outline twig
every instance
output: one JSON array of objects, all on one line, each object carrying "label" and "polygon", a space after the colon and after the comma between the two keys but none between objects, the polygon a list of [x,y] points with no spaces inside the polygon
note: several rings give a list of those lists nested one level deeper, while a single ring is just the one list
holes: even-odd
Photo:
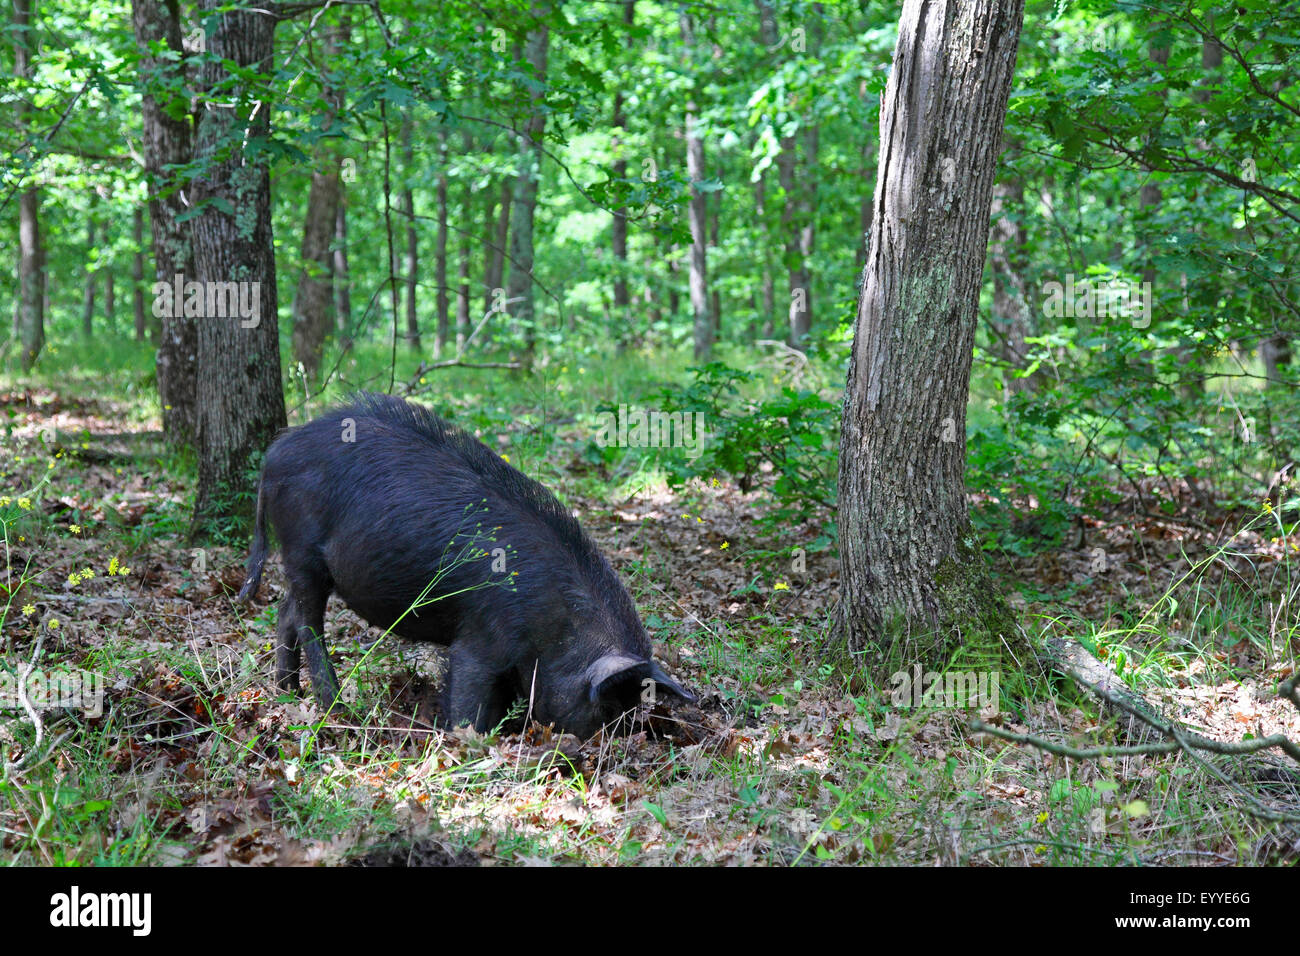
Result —
[{"label": "twig", "polygon": [[32,704],[27,695],[27,679],[35,668],[35,664],[41,652],[45,634],[40,632],[37,637],[30,660],[21,666],[17,684],[19,703],[34,725],[36,732],[35,741],[19,760],[13,762],[6,760],[4,764],[3,781],[8,782],[12,773],[21,770],[40,749],[44,738],[44,726],[39,713]]}]

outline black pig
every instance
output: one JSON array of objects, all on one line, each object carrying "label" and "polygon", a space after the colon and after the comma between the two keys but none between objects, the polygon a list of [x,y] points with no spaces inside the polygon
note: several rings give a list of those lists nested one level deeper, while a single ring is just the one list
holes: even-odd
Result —
[{"label": "black pig", "polygon": [[645,681],[689,701],[691,697],[653,662],[651,644],[626,588],[572,515],[551,493],[468,434],[421,407],[387,395],[362,393],[348,406],[278,435],[266,454],[257,501],[256,524],[241,601],[256,594],[268,550],[268,519],[280,543],[288,589],[280,606],[276,656],[278,684],[286,690],[299,690],[300,651],[305,649],[316,696],[326,709],[334,704],[340,688],[323,639],[325,602],[333,591],[370,624],[408,638],[450,646],[443,712],[451,726],[468,722],[482,731],[496,726],[516,698],[530,700],[534,717],[585,738],[636,705]]}]

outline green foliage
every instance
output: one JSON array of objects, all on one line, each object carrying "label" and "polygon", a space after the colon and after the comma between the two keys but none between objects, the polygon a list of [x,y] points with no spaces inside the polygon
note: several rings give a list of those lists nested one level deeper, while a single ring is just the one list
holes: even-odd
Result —
[{"label": "green foliage", "polygon": [[664,459],[670,482],[677,485],[690,478],[707,478],[722,473],[734,480],[742,491],[759,490],[774,504],[766,518],[773,522],[789,523],[803,519],[809,503],[834,508],[839,431],[839,406],[821,397],[816,391],[785,385],[773,394],[762,390],[766,380],[757,373],[714,362],[692,369],[694,377],[684,388],[663,388],[660,394],[666,407],[701,417],[708,435],[702,453],[694,459],[678,452]]}]

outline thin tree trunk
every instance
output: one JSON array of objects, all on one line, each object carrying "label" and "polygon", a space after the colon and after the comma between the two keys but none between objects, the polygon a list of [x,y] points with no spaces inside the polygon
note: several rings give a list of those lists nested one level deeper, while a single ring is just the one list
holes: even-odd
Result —
[{"label": "thin tree trunk", "polygon": [[[21,342],[21,366],[26,372],[32,369],[44,345],[47,290],[44,249],[40,229],[40,195],[38,186],[32,185],[22,189],[19,198],[19,298],[15,331]],[[23,86],[33,78],[32,56],[36,48],[36,28],[32,21],[32,0],[12,0],[14,41],[14,78]],[[31,100],[25,94],[20,96],[15,113],[20,141],[29,141],[32,136],[30,129]]]},{"label": "thin tree trunk", "polygon": [[[615,319],[618,325],[616,336],[620,348],[626,347],[630,333],[630,303],[627,260],[628,223],[625,208],[621,206],[612,213],[611,242],[614,259],[614,283],[613,287]],[[619,86],[615,92],[611,125],[614,132],[612,139],[612,148],[617,157],[613,166],[613,178],[620,181],[627,179],[627,162],[622,153],[620,134],[626,130],[623,87]],[[635,10],[635,0],[623,0],[623,24],[629,28],[634,24]],[[631,44],[630,37],[628,43],[630,50]]]},{"label": "thin tree trunk", "polygon": [[[859,204],[859,228],[855,250],[855,260],[856,272],[860,280],[865,267],[873,210],[871,186],[872,158],[872,141],[870,137],[863,137],[862,154],[862,164],[860,170],[860,175],[862,182],[862,197]],[[862,82],[859,94],[864,101],[867,96],[866,81]]]},{"label": "thin tree trunk", "polygon": [[766,197],[765,178],[761,177],[754,183],[755,195],[756,219],[763,250],[763,260],[760,284],[761,305],[759,309],[759,330],[762,338],[770,339],[774,333],[775,298],[774,281],[768,244],[769,234],[766,218]]},{"label": "thin tree trunk", "polygon": [[[301,250],[302,267],[299,273],[292,309],[292,341],[294,358],[310,382],[318,377],[325,341],[335,324],[332,238],[336,230],[342,189],[339,151],[332,139],[322,139],[314,154],[315,164],[311,179]],[[324,125],[326,130],[335,124],[342,105],[342,92],[328,81],[323,96],[329,106]],[[342,38],[337,28],[326,33],[324,45],[326,63],[336,57]]]},{"label": "thin tree trunk", "polygon": [[[687,171],[691,186],[688,213],[692,241],[690,258],[689,287],[693,315],[694,337],[694,356],[697,361],[708,357],[713,343],[714,324],[710,311],[707,271],[707,220],[706,197],[699,187],[704,178],[704,157],[703,142],[696,129],[698,107],[692,90],[685,117],[685,135],[687,155]],[[693,55],[694,37],[690,15],[684,9],[678,17],[688,63]]]},{"label": "thin tree trunk", "polygon": [[[541,144],[546,122],[546,113],[541,107],[542,91],[535,91],[530,95],[534,108],[527,121],[520,145],[520,169],[516,182],[510,224],[510,247],[511,266],[506,287],[506,300],[515,300],[508,307],[511,315],[524,330],[526,353],[530,360],[535,347],[535,313],[533,289],[534,247],[534,218],[538,198],[541,160]],[[539,18],[548,12],[546,7],[538,4],[533,6],[533,16],[538,20],[526,39],[525,56],[536,82],[544,83],[547,75],[549,44],[549,28]]]},{"label": "thin tree trunk", "polygon": [[[178,275],[184,281],[195,276],[190,223],[180,218],[192,210],[178,169],[187,166],[193,158],[193,141],[178,6],[163,0],[132,0],[132,16],[136,42],[141,56],[139,71],[152,80],[142,97],[142,131],[155,273],[155,315],[159,318],[156,372],[165,441],[174,447],[194,444],[197,440],[198,414],[196,403],[198,347],[198,324],[195,316],[186,316],[183,308],[158,309],[157,293],[173,286]],[[156,57],[149,52],[153,44],[162,44],[172,57]],[[167,98],[161,103],[154,91]]]},{"label": "thin tree trunk", "polygon": [[[105,299],[104,316],[106,324],[110,332],[115,332],[116,292],[114,270],[111,266],[104,270],[104,293]],[[107,238],[105,244],[108,245]]]},{"label": "thin tree trunk", "polygon": [[86,251],[85,258],[86,264],[83,270],[82,336],[88,340],[93,337],[93,321],[98,271],[90,268],[89,262],[96,250],[96,238],[95,223],[92,214],[87,223]]},{"label": "thin tree trunk", "polygon": [[292,342],[295,361],[300,363],[309,382],[318,377],[325,339],[334,324],[333,307],[333,256],[330,246],[337,224],[339,199],[341,188],[338,163],[335,157],[324,153],[318,160],[320,168],[312,173],[301,251],[302,267],[299,274],[292,310]]},{"label": "thin tree trunk", "polygon": [[[787,335],[792,346],[801,347],[811,325],[809,280],[805,247],[810,250],[812,241],[811,214],[807,196],[796,184],[796,142],[794,134],[781,138],[775,163],[782,194],[780,226],[784,242],[784,260],[788,269]],[[756,0],[759,17],[761,43],[771,51],[778,41],[775,17],[770,3],[765,0]],[[817,135],[814,129],[807,142],[813,149],[805,164],[810,176],[815,164]]]},{"label": "thin tree trunk", "polygon": [[1264,339],[1259,345],[1259,354],[1270,386],[1286,384],[1288,377],[1282,370],[1292,364],[1292,351],[1289,338],[1284,334],[1276,334]]},{"label": "thin tree trunk", "polygon": [[149,325],[146,315],[144,289],[144,261],[143,210],[139,205],[133,209],[132,228],[133,242],[135,249],[132,262],[134,332],[136,342],[144,342]]},{"label": "thin tree trunk", "polygon": [[419,266],[418,243],[413,192],[408,180],[415,174],[415,162],[413,146],[413,120],[409,109],[404,116],[401,131],[401,138],[404,169],[408,184],[402,190],[401,206],[405,225],[405,257],[404,280],[406,292],[405,309],[406,341],[411,350],[418,354],[422,349],[418,311],[418,278]]},{"label": "thin tree trunk", "polygon": [[788,328],[791,344],[801,348],[805,346],[812,324],[812,287],[811,258],[814,251],[819,141],[820,127],[814,123],[808,127],[805,136],[805,160],[802,187],[798,204],[799,222],[797,241],[798,265],[791,278],[792,286],[802,291],[802,297],[792,294]]},{"label": "thin tree trunk", "polygon": [[[970,530],[965,494],[965,418],[995,169],[1022,22],[1024,0],[905,0],[896,48],[880,117],[880,159],[866,276],[858,308],[843,414],[838,510],[843,595],[836,634],[841,646],[876,674],[918,663],[925,670],[942,669],[960,646],[978,659],[1014,638],[1007,608],[992,584]],[[952,166],[963,171],[959,180],[946,183],[943,171]]]},{"label": "thin tree trunk", "polygon": [[[715,250],[720,249],[720,214],[722,202],[722,192],[716,192],[709,205],[710,215],[709,231],[710,239],[710,247]],[[721,306],[720,291],[715,280],[710,289],[710,309],[713,326],[713,341],[721,341]]]},{"label": "thin tree trunk", "polygon": [[[1008,397],[1033,388],[1034,379],[1017,376],[1012,372],[1026,368],[1028,348],[1026,340],[1033,332],[1033,317],[1027,300],[1025,279],[1026,261],[1026,231],[1021,218],[1024,213],[1024,185],[1018,177],[1009,171],[994,184],[991,210],[992,220],[989,245],[991,270],[994,282],[992,314],[998,340],[998,354],[1009,367],[1002,375],[1004,392]],[[1014,156],[1015,147],[1009,146],[1003,153],[1004,158]]]},{"label": "thin tree trunk", "polygon": [[437,215],[437,233],[435,243],[435,271],[437,320],[434,353],[435,358],[441,358],[446,348],[450,330],[449,300],[447,279],[448,217],[448,182],[447,169],[448,153],[445,132],[439,131],[439,159],[440,167],[436,189]]},{"label": "thin tree trunk", "polygon": [[[469,228],[462,228],[458,234],[458,258],[456,324],[456,351],[458,356],[462,353],[471,326],[470,309],[470,281],[472,246],[472,238]],[[462,203],[462,222],[468,225],[473,219],[473,191],[468,181],[464,188]],[[472,153],[472,144],[467,143],[466,154]]]},{"label": "thin tree trunk", "polygon": [[[208,307],[199,325],[198,398],[199,467],[192,538],[206,533],[214,521],[251,515],[255,498],[255,456],[265,451],[286,420],[279,351],[276,275],[271,217],[270,181],[266,154],[254,157],[228,144],[263,140],[268,134],[272,104],[258,101],[255,108],[234,105],[251,101],[233,82],[226,63],[272,75],[275,19],[252,7],[220,12],[224,0],[201,0],[201,9],[215,27],[207,37],[207,56],[201,64],[199,91],[223,91],[207,97],[196,134],[196,157],[203,172],[193,180],[193,201],[202,211],[193,221],[195,272],[200,288],[208,291]],[[230,295],[225,296],[226,309],[212,309],[213,290],[230,283],[239,283],[238,314],[230,315]]]},{"label": "thin tree trunk", "polygon": [[[514,191],[514,177],[505,177],[501,184],[501,197],[492,242],[487,247],[487,263],[484,312],[491,311],[499,298],[504,296],[504,283],[508,242]],[[491,330],[485,325],[482,335],[487,336]]]},{"label": "thin tree trunk", "polygon": [[341,183],[339,200],[337,205],[334,234],[333,269],[332,275],[335,299],[336,329],[341,338],[349,333],[352,323],[351,284],[348,257],[348,235],[346,205],[344,197],[344,188]]}]

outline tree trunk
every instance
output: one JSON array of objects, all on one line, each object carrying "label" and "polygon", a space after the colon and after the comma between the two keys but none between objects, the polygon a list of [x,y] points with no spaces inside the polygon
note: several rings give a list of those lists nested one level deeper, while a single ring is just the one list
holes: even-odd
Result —
[{"label": "tree trunk", "polygon": [[[462,228],[459,233],[458,246],[457,298],[456,313],[456,354],[461,355],[471,326],[470,309],[470,279],[472,250],[471,233],[468,228]],[[462,205],[462,222],[467,225],[472,222],[473,196],[472,186],[467,182],[464,189]],[[467,156],[473,148],[467,143]]]},{"label": "tree trunk", "polygon": [[791,284],[802,291],[802,297],[792,295],[788,326],[791,344],[804,349],[812,324],[812,289],[811,258],[814,251],[817,198],[817,179],[820,127],[814,123],[808,127],[805,136],[805,163],[803,177],[804,182],[799,201],[799,223],[797,240],[798,258],[797,275],[792,273]]},{"label": "tree trunk", "polygon": [[[335,323],[332,239],[336,230],[342,188],[339,151],[333,139],[322,139],[316,149],[303,233],[300,270],[292,308],[292,342],[295,361],[300,364],[307,379],[314,382],[318,376],[324,343]],[[334,125],[342,106],[342,92],[327,80],[323,93],[328,109],[324,124],[326,131]],[[327,31],[324,42],[324,55],[327,63],[338,55],[341,37],[338,29]]]},{"label": "tree trunk", "polygon": [[[863,193],[859,206],[859,227],[855,252],[855,269],[860,280],[865,267],[873,209],[872,194],[870,188],[872,167],[871,162],[871,139],[864,136],[862,150],[862,164],[860,172]],[[860,93],[863,99],[867,98],[866,84],[864,80]]]},{"label": "tree trunk", "polygon": [[336,329],[341,338],[350,333],[352,322],[351,283],[348,260],[346,203],[344,197],[344,190],[341,183],[339,200],[337,204],[334,234],[333,271],[332,275],[335,299]]},{"label": "tree trunk", "polygon": [[[704,157],[703,142],[696,129],[698,107],[692,90],[685,117],[685,135],[687,155],[687,170],[691,188],[688,210],[690,232],[692,239],[689,275],[689,287],[693,316],[694,340],[694,357],[698,362],[709,357],[713,342],[714,323],[710,313],[707,273],[707,220],[706,197],[699,187],[704,178]],[[688,63],[693,55],[694,39],[692,22],[689,14],[684,9],[678,18]]]},{"label": "tree trunk", "polygon": [[93,320],[98,271],[90,268],[90,258],[95,255],[96,234],[93,216],[87,222],[86,252],[85,257],[86,263],[83,270],[82,336],[88,340],[93,337]]},{"label": "tree trunk", "polygon": [[[133,242],[135,249],[132,267],[133,293],[133,310],[135,341],[144,342],[147,328],[151,327],[146,317],[145,304],[144,267],[143,209],[137,205],[133,211],[132,228]],[[154,338],[156,343],[157,336],[155,332]]]},{"label": "tree trunk", "polygon": [[[712,200],[709,205],[709,246],[715,250],[720,249],[720,213],[722,202],[722,192],[713,193]],[[710,309],[714,341],[721,341],[721,300],[718,285],[715,281],[710,288]]]},{"label": "tree trunk", "polygon": [[[1008,172],[994,184],[991,212],[993,218],[989,245],[991,270],[994,282],[992,313],[999,355],[1008,366],[1002,375],[1004,393],[1007,397],[1031,389],[1034,383],[1031,378],[1015,376],[1014,371],[1026,369],[1028,348],[1026,339],[1033,332],[1033,319],[1026,295],[1026,231],[1021,220],[1024,213],[1023,184],[1015,174]],[[1014,155],[1014,147],[1009,147],[1002,155]]]},{"label": "tree trunk", "polygon": [[450,319],[447,274],[448,222],[448,182],[447,169],[448,153],[445,132],[439,131],[439,159],[440,167],[436,189],[437,215],[437,233],[435,243],[435,271],[437,320],[434,353],[434,358],[441,358],[448,342]]},{"label": "tree trunk", "polygon": [[760,284],[761,306],[759,310],[760,337],[770,339],[774,333],[775,295],[775,288],[768,242],[770,235],[766,219],[766,199],[765,178],[759,178],[755,184],[755,197],[756,219],[759,229],[763,252],[763,263]]},{"label": "tree trunk", "polygon": [[[612,212],[611,233],[611,243],[614,260],[614,279],[613,288],[615,319],[618,326],[615,334],[620,348],[626,347],[630,334],[630,302],[627,261],[628,222],[625,207],[620,206]],[[614,132],[611,145],[616,157],[613,167],[613,178],[620,181],[627,179],[627,161],[622,152],[621,134],[625,131],[624,92],[621,85],[615,92],[611,125]],[[623,24],[629,28],[633,26],[635,17],[635,0],[623,0]],[[630,50],[632,42],[630,37],[627,45]]]},{"label": "tree trunk", "polygon": [[[219,95],[206,96],[196,136],[196,155],[203,171],[193,182],[193,201],[203,212],[193,220],[195,274],[207,300],[198,335],[199,472],[192,537],[205,534],[216,520],[251,515],[254,502],[256,456],[264,452],[286,420],[278,346],[276,274],[271,219],[270,183],[265,152],[257,157],[244,154],[241,144],[268,136],[271,105],[242,95],[225,63],[272,75],[275,19],[252,7],[217,13],[225,0],[201,0],[201,9],[213,25],[200,73],[199,91],[222,90]],[[214,291],[237,282],[239,309],[231,310],[229,292],[221,309]]]},{"label": "tree trunk", "polygon": [[[509,231],[514,191],[513,177],[505,177],[501,184],[501,196],[493,239],[487,248],[487,265],[485,283],[485,295],[484,312],[491,311],[499,296],[504,296],[504,283],[507,245],[509,241]],[[489,326],[485,326],[482,335],[486,338],[490,332]]]},{"label": "tree trunk", "polygon": [[[541,144],[546,122],[546,113],[541,107],[543,94],[539,89],[530,94],[534,108],[527,121],[520,145],[520,165],[515,187],[510,223],[510,247],[511,266],[506,287],[506,299],[513,300],[507,309],[524,331],[527,355],[531,358],[535,345],[533,279],[534,255],[534,219],[538,196],[541,159]],[[545,83],[548,68],[549,28],[539,18],[547,12],[544,6],[534,4],[533,15],[538,21],[527,37],[525,55],[535,81],[539,84]]]},{"label": "tree trunk", "polygon": [[330,247],[337,224],[339,199],[341,188],[337,158],[323,152],[318,159],[319,168],[312,173],[301,251],[302,267],[300,271],[292,309],[292,342],[295,361],[301,365],[308,380],[313,381],[318,377],[324,342],[334,323],[333,310],[333,256]]},{"label": "tree trunk", "polygon": [[[40,192],[35,184],[22,189],[19,198],[19,299],[17,311],[16,331],[21,343],[20,365],[26,372],[32,369],[43,347],[45,339],[44,328],[47,290],[44,249],[40,229]],[[14,77],[22,88],[33,77],[32,56],[36,47],[36,34],[32,19],[32,0],[12,0],[14,40]],[[25,142],[31,140],[30,122],[31,104],[25,92],[19,98],[16,113],[19,139]]]},{"label": "tree trunk", "polygon": [[[801,348],[811,326],[810,293],[807,260],[813,241],[811,196],[796,183],[796,142],[794,134],[781,138],[775,163],[782,194],[780,226],[784,242],[784,261],[788,271],[787,335],[791,345]],[[769,51],[776,47],[778,39],[776,22],[770,3],[765,0],[756,0],[760,21],[760,40]],[[808,175],[812,174],[816,160],[817,131],[815,126],[808,132],[807,145],[811,148],[805,164]]]},{"label": "tree trunk", "polygon": [[[105,298],[104,313],[105,322],[110,332],[115,332],[116,293],[114,269],[111,265],[104,271],[104,294]],[[105,245],[108,246],[108,240],[106,236]]]},{"label": "tree trunk", "polygon": [[1292,351],[1289,338],[1284,334],[1276,334],[1262,340],[1259,346],[1259,354],[1270,386],[1285,385],[1289,378],[1281,371],[1292,364]]},{"label": "tree trunk", "polygon": [[837,631],[839,645],[877,674],[919,662],[927,671],[945,666],[960,647],[979,659],[1013,638],[1009,613],[990,581],[969,524],[964,485],[966,408],[995,169],[1023,14],[1023,0],[905,0],[894,58],[880,118],[880,159],[866,276],[859,302],[843,414],[838,512],[843,592]]},{"label": "tree trunk", "polygon": [[[183,281],[195,277],[190,224],[180,217],[190,211],[177,169],[188,165],[193,157],[193,142],[178,5],[162,0],[132,0],[133,28],[141,56],[139,70],[148,80],[142,100],[142,131],[156,282],[155,289],[172,285],[179,274]],[[164,310],[160,317],[156,371],[165,440],[174,447],[192,445],[197,439],[198,411],[196,405],[198,334],[196,319],[179,308]],[[154,57],[149,51],[152,43],[161,43],[175,58]]]},{"label": "tree trunk", "polygon": [[[405,309],[406,341],[410,349],[418,354],[422,348],[418,310],[418,277],[419,269],[418,236],[416,226],[413,190],[409,183],[416,170],[413,146],[413,119],[409,108],[402,119],[401,136],[404,176],[407,182],[401,192],[401,210],[405,225],[405,265],[402,271],[406,294]],[[395,264],[394,273],[399,273]]]}]

